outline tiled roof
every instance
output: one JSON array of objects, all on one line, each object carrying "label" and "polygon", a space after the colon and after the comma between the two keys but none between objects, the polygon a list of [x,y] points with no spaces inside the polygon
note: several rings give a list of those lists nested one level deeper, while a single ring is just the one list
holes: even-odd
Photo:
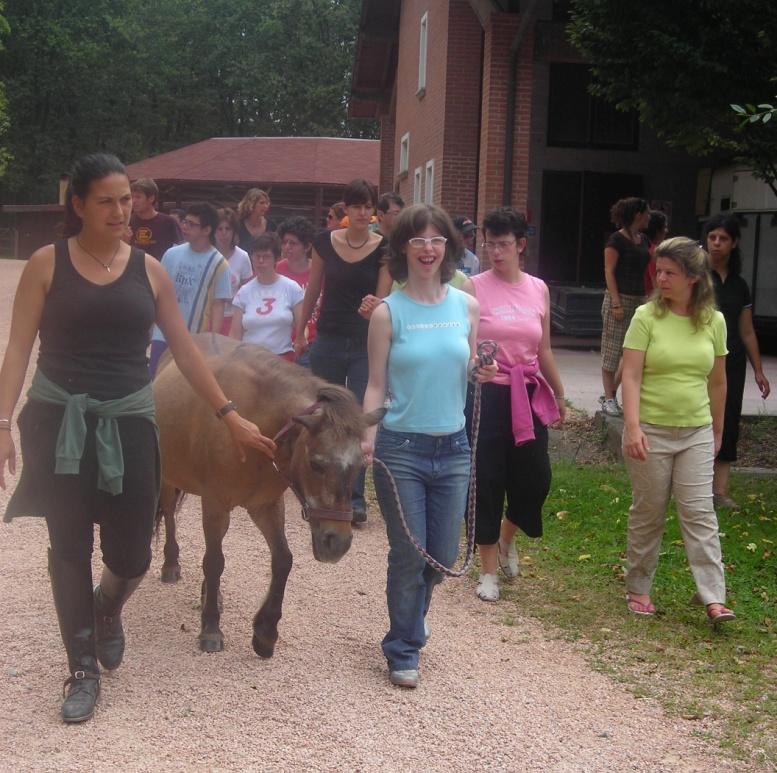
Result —
[{"label": "tiled roof", "polygon": [[345,184],[357,177],[363,177],[376,184],[379,178],[380,142],[376,140],[306,137],[254,137],[250,138],[212,138],[128,165],[129,178],[151,177],[158,181],[179,181],[253,183]]}]

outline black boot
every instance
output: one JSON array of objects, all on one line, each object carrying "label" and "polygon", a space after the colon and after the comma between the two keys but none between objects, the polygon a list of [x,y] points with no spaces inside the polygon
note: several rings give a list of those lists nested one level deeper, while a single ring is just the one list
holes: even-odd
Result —
[{"label": "black boot", "polygon": [[65,682],[65,699],[62,705],[62,717],[65,722],[71,723],[85,721],[92,717],[100,688],[99,669],[96,658],[94,634],[94,612],[90,561],[76,562],[66,561],[49,550],[49,570],[54,601],[62,637],[67,653],[71,676]]},{"label": "black boot", "polygon": [[94,601],[96,632],[96,651],[100,664],[105,668],[111,670],[117,668],[122,661],[125,647],[125,638],[121,618],[122,606],[139,585],[144,575],[130,579],[120,578],[104,567],[100,583],[94,590]]}]

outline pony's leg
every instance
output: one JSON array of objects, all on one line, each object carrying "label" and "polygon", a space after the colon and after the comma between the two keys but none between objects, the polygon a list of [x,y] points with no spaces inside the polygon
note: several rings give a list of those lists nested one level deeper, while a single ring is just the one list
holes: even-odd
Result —
[{"label": "pony's leg", "polygon": [[161,489],[158,510],[164,519],[165,528],[164,561],[161,571],[161,579],[163,583],[175,583],[180,579],[181,575],[179,560],[179,546],[176,539],[176,532],[175,511],[178,498],[178,491],[171,486],[163,484]]},{"label": "pony's leg", "polygon": [[206,548],[202,563],[204,576],[202,590],[201,631],[199,637],[200,649],[205,652],[218,652],[224,649],[224,638],[219,626],[221,609],[220,600],[220,581],[225,562],[222,547],[223,539],[228,530],[230,522],[230,512],[217,502],[207,500],[202,497],[202,517]]},{"label": "pony's leg", "polygon": [[264,658],[272,657],[278,636],[277,624],[281,617],[283,600],[287,579],[292,567],[293,557],[288,545],[285,532],[284,506],[282,496],[276,503],[249,510],[250,516],[265,538],[271,553],[271,583],[263,604],[254,618],[252,644],[253,648],[257,655]]}]

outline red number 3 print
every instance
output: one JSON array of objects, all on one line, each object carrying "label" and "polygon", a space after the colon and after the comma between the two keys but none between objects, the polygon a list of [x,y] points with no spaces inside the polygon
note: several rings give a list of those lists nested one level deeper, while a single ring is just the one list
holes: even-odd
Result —
[{"label": "red number 3 print", "polygon": [[270,314],[272,311],[274,303],[276,299],[274,298],[263,298],[263,307],[257,307],[256,312],[257,314],[262,316]]}]

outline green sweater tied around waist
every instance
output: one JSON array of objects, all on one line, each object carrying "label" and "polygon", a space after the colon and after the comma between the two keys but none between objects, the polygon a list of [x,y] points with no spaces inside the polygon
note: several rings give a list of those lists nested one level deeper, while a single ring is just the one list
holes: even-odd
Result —
[{"label": "green sweater tied around waist", "polygon": [[139,390],[121,398],[102,401],[92,398],[87,394],[71,394],[50,380],[38,368],[27,395],[29,399],[65,406],[57,438],[55,474],[78,474],[85,447],[87,427],[85,414],[92,413],[98,417],[95,434],[96,450],[98,465],[98,488],[113,495],[121,494],[123,489],[124,461],[117,418],[132,416],[144,418],[152,423],[158,435],[152,387],[150,383]]}]

